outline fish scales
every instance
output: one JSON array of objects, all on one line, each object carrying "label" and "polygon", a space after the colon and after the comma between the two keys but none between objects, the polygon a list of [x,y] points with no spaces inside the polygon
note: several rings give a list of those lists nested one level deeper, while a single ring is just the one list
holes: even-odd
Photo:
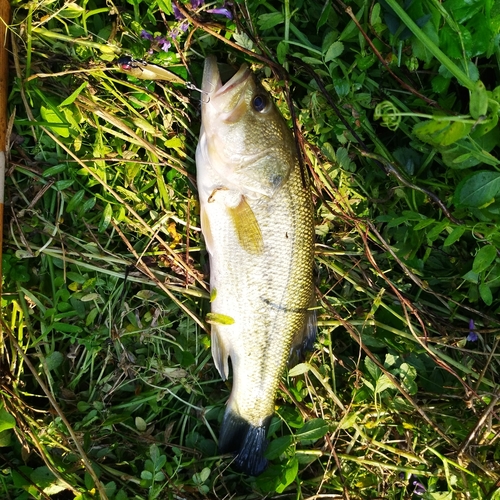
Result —
[{"label": "fish scales", "polygon": [[205,64],[203,87],[209,98],[202,106],[202,128],[196,156],[202,227],[210,260],[212,351],[215,363],[223,379],[228,378],[230,357],[233,377],[232,389],[222,424],[219,442],[220,452],[235,452],[235,464],[246,473],[256,475],[265,468],[266,431],[273,413],[277,388],[291,351],[316,334],[311,309],[314,297],[313,273],[314,233],[312,200],[308,187],[304,186],[292,134],[267,94],[254,80],[245,64],[230,81],[222,86],[215,58],[208,58]]}]

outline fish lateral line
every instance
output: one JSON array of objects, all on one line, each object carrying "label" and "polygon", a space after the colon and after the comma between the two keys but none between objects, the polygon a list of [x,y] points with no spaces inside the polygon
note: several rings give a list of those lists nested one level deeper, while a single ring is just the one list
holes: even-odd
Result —
[{"label": "fish lateral line", "polygon": [[302,313],[306,313],[310,311],[310,307],[298,308],[288,308],[280,304],[271,301],[271,300],[261,296],[260,299],[267,305],[276,310],[281,311],[287,313],[295,313],[297,314]]}]

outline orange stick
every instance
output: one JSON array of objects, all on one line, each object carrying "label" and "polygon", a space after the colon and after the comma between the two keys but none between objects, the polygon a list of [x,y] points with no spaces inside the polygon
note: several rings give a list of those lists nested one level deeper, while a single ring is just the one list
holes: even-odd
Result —
[{"label": "orange stick", "polygon": [[1,310],[2,282],[3,277],[2,270],[3,242],[4,197],[5,181],[6,159],[7,146],[6,141],[7,128],[8,124],[7,108],[8,88],[8,77],[9,57],[7,49],[7,27],[10,22],[10,4],[9,0],[0,0],[0,312]]}]

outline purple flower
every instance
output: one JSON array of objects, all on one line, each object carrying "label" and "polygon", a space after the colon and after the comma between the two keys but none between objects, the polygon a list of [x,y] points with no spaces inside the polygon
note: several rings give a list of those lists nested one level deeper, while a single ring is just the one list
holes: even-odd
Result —
[{"label": "purple flower", "polygon": [[140,38],[146,39],[152,41],[153,41],[153,35],[148,32],[149,31],[143,30],[142,29],[140,36],[142,37]]},{"label": "purple flower", "polygon": [[179,10],[177,6],[173,3],[172,4],[174,16],[176,20],[181,20],[185,18],[185,17]]},{"label": "purple flower", "polygon": [[223,7],[219,8],[206,10],[207,13],[223,15],[224,16],[231,20],[232,20],[232,14],[227,8]]},{"label": "purple flower", "polygon": [[414,485],[413,494],[420,496],[423,496],[426,491],[426,489],[424,485],[417,480],[414,480],[412,483],[413,487]]},{"label": "purple flower", "polygon": [[478,340],[478,335],[475,333],[474,328],[475,330],[474,320],[472,319],[470,319],[469,324],[469,333],[466,339],[466,340],[470,342],[474,342]]},{"label": "purple flower", "polygon": [[179,35],[180,34],[179,29],[175,28],[171,30],[168,35],[171,39],[176,40]]},{"label": "purple flower", "polygon": [[185,22],[181,23],[180,28],[183,32],[186,32],[188,30],[189,26],[189,25],[188,21],[183,21]]},{"label": "purple flower", "polygon": [[191,5],[194,10],[196,10],[200,8],[204,3],[204,0],[191,0]]},{"label": "purple flower", "polygon": [[159,36],[155,38],[155,42],[161,50],[167,52],[171,46],[171,42],[165,39],[164,37]]}]

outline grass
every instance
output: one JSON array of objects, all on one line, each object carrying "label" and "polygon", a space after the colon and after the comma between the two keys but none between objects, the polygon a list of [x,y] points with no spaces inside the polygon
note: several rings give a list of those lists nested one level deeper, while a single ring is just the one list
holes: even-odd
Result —
[{"label": "grass", "polygon": [[[12,118],[10,164],[7,176],[3,268],[0,430],[0,489],[3,498],[199,499],[203,498],[500,499],[498,372],[500,259],[498,145],[500,8],[493,2],[365,2],[335,3],[253,1],[232,4],[233,19],[204,11],[217,5],[177,5],[187,19],[176,19],[170,0],[17,2],[13,5],[10,110]],[[117,71],[116,58],[127,54],[163,65],[183,79],[199,86],[204,57],[210,53],[235,66],[249,61],[295,130],[313,186],[316,214],[316,248],[319,331],[314,351],[283,378],[269,437],[270,468],[256,479],[232,471],[229,458],[217,454],[218,430],[231,385],[221,381],[211,361],[209,330],[204,319],[209,307],[207,258],[200,232],[194,160],[200,121],[200,94],[176,83],[142,81]],[[163,38],[172,44],[163,52]]]}]

